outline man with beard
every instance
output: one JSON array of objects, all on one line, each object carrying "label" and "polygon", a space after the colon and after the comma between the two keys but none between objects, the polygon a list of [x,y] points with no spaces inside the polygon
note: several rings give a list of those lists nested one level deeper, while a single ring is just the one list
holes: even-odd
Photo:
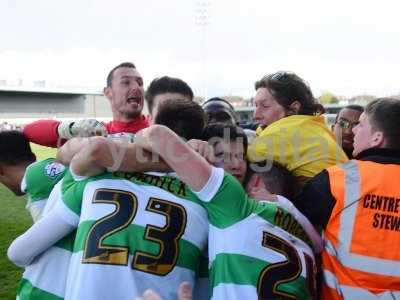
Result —
[{"label": "man with beard", "polygon": [[337,142],[342,148],[346,154],[350,159],[354,157],[352,154],[353,150],[354,134],[352,130],[357,124],[358,126],[360,116],[364,110],[363,106],[357,105],[348,105],[339,111],[336,117],[334,126],[332,124],[332,131],[334,132]]},{"label": "man with beard", "polygon": [[110,134],[124,132],[135,133],[144,128],[149,126],[148,120],[142,113],[144,102],[144,96],[143,79],[133,63],[125,62],[118,65],[111,70],[107,77],[107,85],[103,91],[110,103],[113,117],[113,120],[105,124],[93,119],[85,119],[77,121],[68,121],[62,122],[54,120],[40,120],[29,124],[24,127],[24,135],[31,141],[46,146],[57,147],[59,139],[69,139],[76,136],[86,136]]}]

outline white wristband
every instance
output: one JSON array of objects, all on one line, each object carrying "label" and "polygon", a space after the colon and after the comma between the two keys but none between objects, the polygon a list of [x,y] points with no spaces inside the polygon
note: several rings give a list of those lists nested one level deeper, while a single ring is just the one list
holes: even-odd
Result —
[{"label": "white wristband", "polygon": [[73,137],[71,130],[72,125],[73,127],[74,122],[68,121],[64,121],[59,124],[57,130],[59,138],[68,139],[74,138]]}]

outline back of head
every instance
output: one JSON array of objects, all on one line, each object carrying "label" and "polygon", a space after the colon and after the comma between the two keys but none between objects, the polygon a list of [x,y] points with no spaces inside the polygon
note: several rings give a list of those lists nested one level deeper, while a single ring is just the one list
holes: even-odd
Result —
[{"label": "back of head", "polygon": [[136,69],[136,67],[133,63],[129,62],[124,62],[116,66],[109,72],[107,76],[106,85],[107,87],[111,87],[112,83],[112,82],[114,71],[120,68],[131,68]]},{"label": "back of head", "polygon": [[207,123],[214,123],[218,122],[227,123],[235,125],[237,124],[238,120],[236,113],[233,106],[229,102],[221,98],[216,97],[209,99],[202,104],[204,110],[208,117]]},{"label": "back of head", "polygon": [[385,147],[397,150],[400,150],[400,100],[392,98],[379,98],[369,103],[365,108],[365,114],[367,115],[372,127],[373,131],[382,131],[386,143]]},{"label": "back of head", "polygon": [[0,163],[2,164],[11,166],[23,164],[30,164],[36,160],[35,154],[32,152],[29,141],[22,132],[16,131],[2,131],[0,134]]},{"label": "back of head", "polygon": [[[275,73],[264,76],[263,78],[255,83],[255,89],[264,88],[268,89],[278,103],[287,110],[288,115],[298,114],[307,115],[321,114],[325,111],[322,105],[316,102],[311,90],[308,84],[304,80],[294,73],[284,71],[280,71]],[[297,100],[300,104],[298,111],[293,111],[290,107],[290,105]]]},{"label": "back of head", "polygon": [[163,125],[173,130],[178,135],[188,140],[191,139],[201,139],[201,138],[205,123],[205,115],[203,110],[200,105],[193,101],[185,99],[169,99],[159,104],[158,112],[153,123]]},{"label": "back of head", "polygon": [[229,141],[236,141],[240,139],[243,143],[243,148],[246,154],[247,150],[248,142],[247,137],[243,129],[238,126],[230,124],[222,123],[213,123],[207,125],[204,130],[202,139],[205,141],[209,141],[214,138],[220,138]]},{"label": "back of head", "polygon": [[156,78],[151,82],[146,91],[145,96],[149,111],[151,112],[153,108],[154,100],[155,96],[166,93],[175,93],[180,94],[184,96],[189,100],[193,100],[194,95],[192,90],[188,84],[184,81],[180,79],[167,76]]},{"label": "back of head", "polygon": [[264,161],[256,164],[251,164],[249,169],[257,174],[264,184],[266,189],[273,194],[281,195],[289,199],[293,199],[296,192],[296,188],[295,177],[285,168],[279,164],[275,162],[268,161]]}]

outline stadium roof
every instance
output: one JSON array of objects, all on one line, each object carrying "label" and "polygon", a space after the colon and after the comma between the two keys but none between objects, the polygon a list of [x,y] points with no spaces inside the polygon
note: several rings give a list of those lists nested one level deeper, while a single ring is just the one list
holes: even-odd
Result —
[{"label": "stadium roof", "polygon": [[103,95],[102,91],[92,90],[80,88],[59,88],[37,87],[29,87],[9,86],[0,86],[0,92],[7,92],[30,93],[52,94],[56,94],[87,95]]}]

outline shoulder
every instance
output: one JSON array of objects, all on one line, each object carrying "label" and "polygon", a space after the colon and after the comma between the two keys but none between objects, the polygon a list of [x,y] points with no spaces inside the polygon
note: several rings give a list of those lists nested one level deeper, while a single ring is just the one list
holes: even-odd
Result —
[{"label": "shoulder", "polygon": [[228,174],[221,168],[212,167],[210,176],[207,182],[200,191],[192,191],[200,199],[205,202],[209,202],[213,199],[219,195],[224,194],[230,191],[230,189],[225,187],[233,185],[234,181],[232,181],[233,177]]},{"label": "shoulder", "polygon": [[289,135],[292,135],[294,131],[305,131],[304,126],[312,123],[309,121],[316,117],[311,116],[301,115],[295,115],[291,116],[285,117],[276,121],[261,131],[258,131],[258,137],[262,138],[263,137],[280,137],[282,138]]},{"label": "shoulder", "polygon": [[66,169],[63,165],[57,162],[52,158],[32,163],[27,169],[23,181],[25,185],[25,189],[28,193],[45,193],[49,192],[56,183],[65,175]]},{"label": "shoulder", "polygon": [[[301,213],[305,215],[316,228],[325,228],[336,202],[334,195],[332,193],[330,179],[330,175],[327,170],[324,170],[306,183],[299,195],[293,199],[295,206],[299,209]],[[335,186],[339,183],[335,182]]]},{"label": "shoulder", "polygon": [[340,172],[340,169],[336,166],[332,166],[322,171],[312,178],[305,184],[304,189],[305,190],[309,189],[317,191],[322,191],[327,189],[331,185],[329,184],[330,178],[330,174],[337,172]]},{"label": "shoulder", "polygon": [[69,187],[78,185],[82,187],[91,182],[97,181],[103,179],[110,179],[114,178],[113,173],[107,172],[94,176],[86,177],[88,176],[82,176],[75,174],[71,168],[70,168],[66,170],[63,178],[63,182],[62,187],[63,185],[63,191],[67,190]]},{"label": "shoulder", "polygon": [[64,175],[66,171],[66,167],[62,164],[58,162],[57,162],[53,159],[51,159],[43,165],[45,175],[48,177],[53,179]]},{"label": "shoulder", "polygon": [[245,192],[242,186],[236,178],[232,175],[226,172],[223,172],[223,176],[222,174],[219,176],[222,176],[222,181],[220,185],[219,184],[219,188],[218,192],[221,193],[227,193],[231,194],[233,193],[238,196],[244,194],[245,194]]},{"label": "shoulder", "polygon": [[66,170],[65,166],[60,163],[56,162],[54,158],[48,158],[48,159],[37,161],[28,166],[27,171],[28,174],[32,173],[36,173],[38,172],[40,173],[35,175],[43,174],[42,175],[50,177],[50,178],[55,177],[65,172]]}]

